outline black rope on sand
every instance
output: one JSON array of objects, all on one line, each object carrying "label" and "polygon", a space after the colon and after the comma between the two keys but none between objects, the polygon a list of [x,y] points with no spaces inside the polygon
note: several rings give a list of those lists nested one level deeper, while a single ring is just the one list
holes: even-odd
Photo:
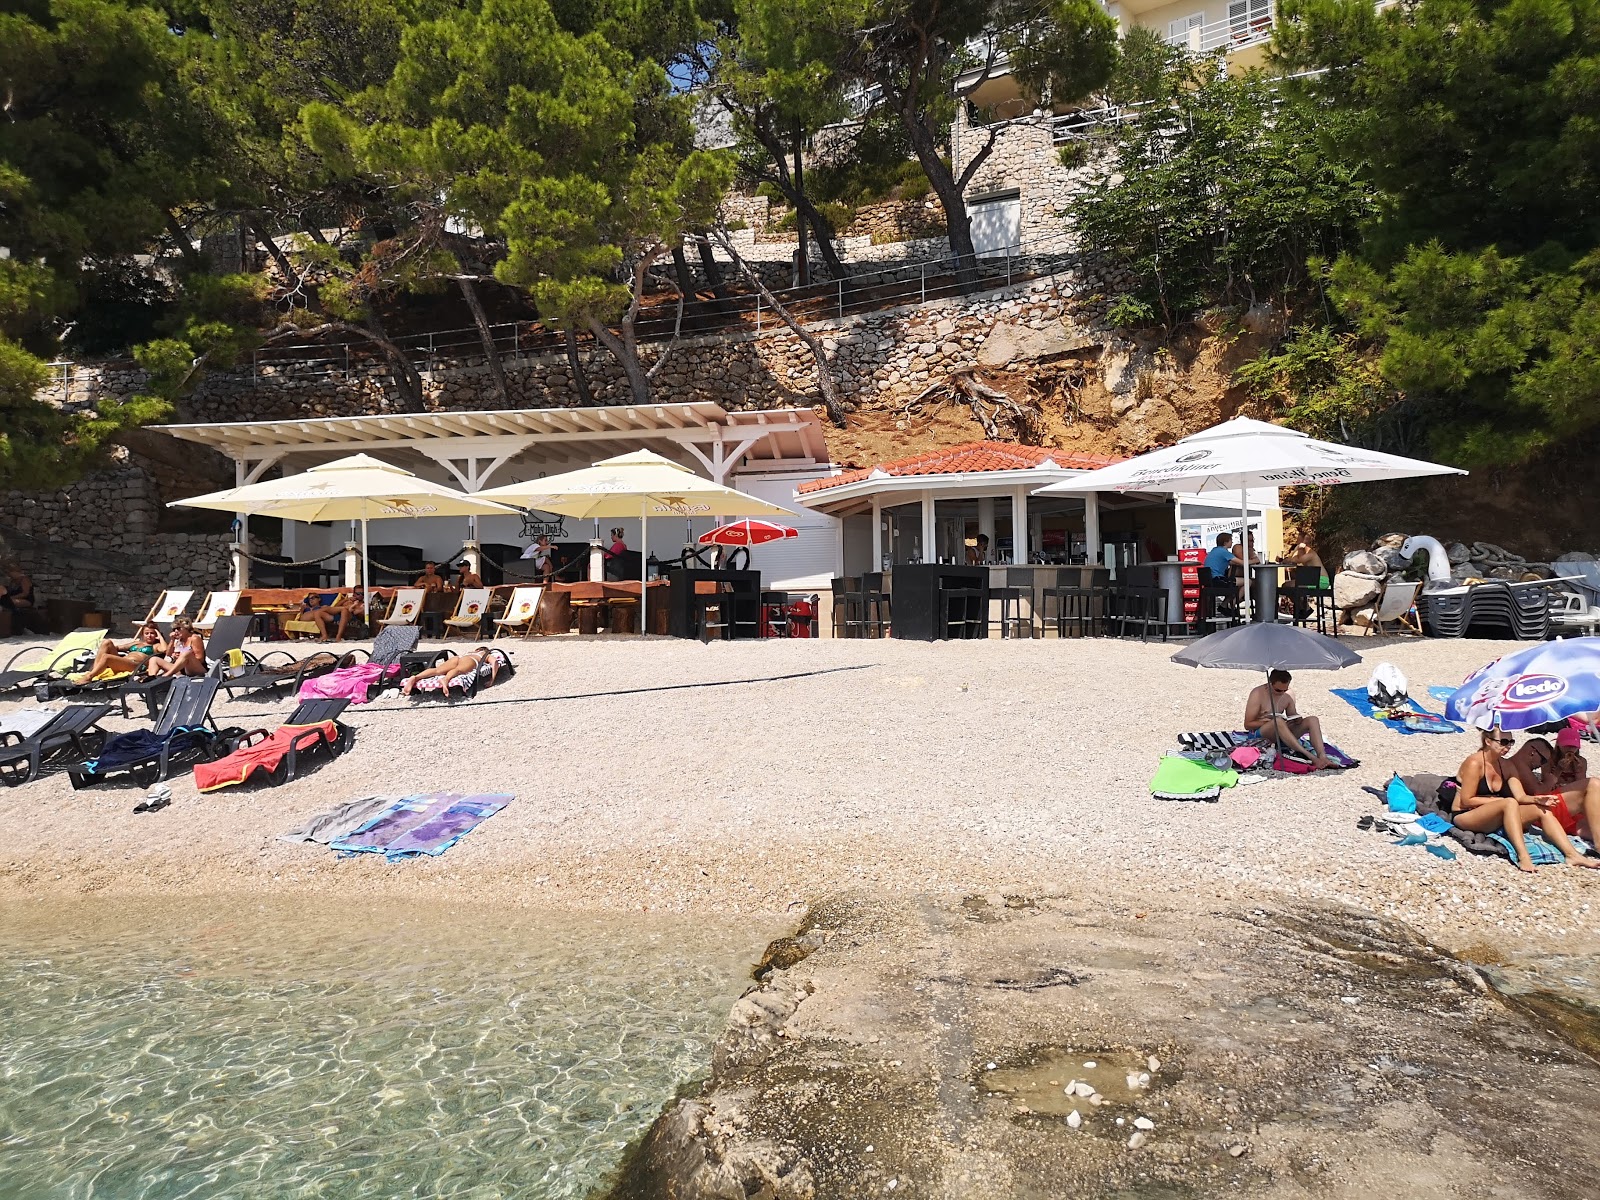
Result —
[{"label": "black rope on sand", "polygon": [[[494,699],[473,698],[471,702],[474,708],[490,705],[513,705],[612,697],[695,689],[770,683],[877,668],[880,664],[853,664],[842,666],[747,679],[721,680],[663,685],[610,691],[543,696]],[[364,706],[364,711],[386,713],[434,711],[435,705],[376,708]],[[270,716],[277,710],[253,710],[229,716]]]}]

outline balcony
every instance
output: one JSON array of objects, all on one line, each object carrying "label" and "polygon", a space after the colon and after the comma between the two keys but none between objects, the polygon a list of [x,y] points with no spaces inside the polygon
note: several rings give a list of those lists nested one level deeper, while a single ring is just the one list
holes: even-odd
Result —
[{"label": "balcony", "polygon": [[1276,16],[1275,0],[1236,0],[1228,5],[1230,14],[1226,19],[1206,24],[1192,25],[1184,31],[1170,32],[1164,39],[1168,45],[1188,50],[1191,54],[1204,55],[1220,52],[1230,54],[1264,44],[1271,40]]}]

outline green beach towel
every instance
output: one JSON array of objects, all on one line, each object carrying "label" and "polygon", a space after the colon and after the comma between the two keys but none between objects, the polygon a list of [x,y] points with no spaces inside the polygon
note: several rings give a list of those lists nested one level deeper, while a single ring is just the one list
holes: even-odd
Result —
[{"label": "green beach towel", "polygon": [[1175,755],[1164,755],[1150,784],[1152,795],[1160,799],[1189,800],[1216,800],[1222,788],[1235,786],[1238,779],[1237,773],[1231,769],[1217,768],[1206,762]]}]

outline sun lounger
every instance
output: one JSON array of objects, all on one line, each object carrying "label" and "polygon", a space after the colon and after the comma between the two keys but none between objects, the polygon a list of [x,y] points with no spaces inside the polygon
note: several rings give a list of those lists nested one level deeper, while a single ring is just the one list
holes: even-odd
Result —
[{"label": "sun lounger", "polygon": [[76,666],[87,666],[106,631],[99,628],[79,628],[61,639],[54,647],[33,646],[18,650],[0,671],[0,691],[28,687],[44,680],[62,677]]},{"label": "sun lounger", "polygon": [[1398,625],[1401,630],[1419,635],[1423,632],[1414,611],[1418,594],[1422,586],[1420,582],[1391,580],[1386,582],[1367,626],[1367,635],[1392,632],[1387,626]]},{"label": "sun lounger", "polygon": [[17,786],[37,777],[46,761],[55,757],[82,759],[96,753],[105,735],[98,723],[112,710],[109,704],[65,705],[35,732],[25,734],[17,729],[0,730],[0,782],[8,786]]},{"label": "sun lounger", "polygon": [[275,787],[297,776],[303,759],[322,752],[330,759],[339,755],[350,743],[354,732],[337,720],[349,702],[343,698],[310,700],[299,705],[277,730],[257,729],[229,742],[229,752],[219,759],[195,764],[193,773],[197,789],[207,792],[257,781]]},{"label": "sun lounger", "polygon": [[489,603],[490,589],[484,588],[462,589],[454,614],[443,620],[444,630],[444,640],[449,640],[454,632],[470,633],[475,639],[481,630],[483,620]]},{"label": "sun lounger", "polygon": [[382,626],[386,628],[394,626],[414,626],[423,612],[425,592],[422,588],[398,588],[394,594],[388,612],[381,622]]},{"label": "sun lounger", "polygon": [[511,677],[515,672],[509,655],[498,649],[488,650],[488,659],[469,673],[457,676],[451,679],[447,690],[443,676],[436,676],[416,682],[410,694],[412,699],[467,699],[473,696],[480,687],[487,686],[491,678],[497,682]]},{"label": "sun lounger", "polygon": [[525,637],[535,631],[544,588],[539,586],[517,586],[513,591],[503,616],[494,622],[496,628],[495,637],[507,636],[520,630]]},{"label": "sun lounger", "polygon": [[155,729],[116,734],[106,739],[98,754],[67,772],[75,790],[90,786],[125,772],[141,786],[167,778],[174,765],[213,754],[218,736],[209,712],[220,683],[218,677],[175,677]]},{"label": "sun lounger", "polygon": [[[414,650],[420,638],[420,630],[414,625],[398,625],[381,630],[366,661],[353,661],[330,672],[303,681],[296,691],[299,700],[343,698],[354,704],[367,703],[385,686],[398,682],[401,675],[400,657]],[[351,660],[364,652],[358,649],[351,652]]]},{"label": "sun lounger", "polygon": [[187,590],[166,590],[160,594],[142,623],[154,623],[165,632],[178,617],[185,614],[195,594],[193,589]]},{"label": "sun lounger", "polygon": [[212,592],[208,593],[199,610],[199,614],[194,623],[196,629],[208,636],[220,618],[234,616],[241,594],[238,590]]}]

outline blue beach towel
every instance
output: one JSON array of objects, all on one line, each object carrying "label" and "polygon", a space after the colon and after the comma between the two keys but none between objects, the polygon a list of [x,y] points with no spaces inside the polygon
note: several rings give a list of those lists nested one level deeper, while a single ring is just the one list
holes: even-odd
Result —
[{"label": "blue beach towel", "polygon": [[435,810],[441,811],[454,801],[462,797],[458,793],[444,794],[431,793],[405,796],[349,833],[330,842],[329,847],[344,854],[367,853],[382,853],[391,842],[425,819]]},{"label": "blue beach towel", "polygon": [[[1405,721],[1379,717],[1364,688],[1329,689],[1333,695],[1343,700],[1365,716],[1378,720],[1387,727],[1403,735],[1432,732],[1463,732],[1461,727],[1439,716],[1437,729],[1422,729],[1408,728]],[[1409,706],[1417,711],[1427,713],[1426,709],[1413,699]]]},{"label": "blue beach towel", "polygon": [[[1565,860],[1561,852],[1537,833],[1525,829],[1524,838],[1530,859],[1535,866],[1561,865]],[[1502,848],[1508,859],[1515,862],[1516,858],[1514,847],[1502,833],[1489,833],[1488,837]],[[1584,839],[1574,836],[1569,839],[1580,854],[1588,855],[1592,848]]]},{"label": "blue beach towel", "polygon": [[1429,697],[1442,702],[1447,702],[1454,694],[1457,688],[1446,685],[1433,685],[1428,688]]}]

